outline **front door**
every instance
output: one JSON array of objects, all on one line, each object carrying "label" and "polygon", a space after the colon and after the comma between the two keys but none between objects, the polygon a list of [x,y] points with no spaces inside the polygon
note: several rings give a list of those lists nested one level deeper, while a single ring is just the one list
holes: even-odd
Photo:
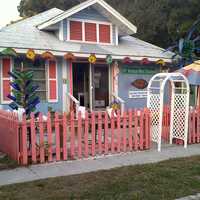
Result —
[{"label": "front door", "polygon": [[93,109],[99,109],[106,108],[109,104],[109,77],[108,73],[109,73],[108,69],[108,65],[104,64],[97,64],[93,65]]}]

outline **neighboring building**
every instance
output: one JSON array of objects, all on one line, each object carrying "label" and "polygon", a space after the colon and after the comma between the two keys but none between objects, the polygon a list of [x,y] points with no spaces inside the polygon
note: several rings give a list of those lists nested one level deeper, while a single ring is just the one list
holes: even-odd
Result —
[{"label": "neighboring building", "polygon": [[[68,93],[75,97],[79,101],[81,105],[91,109],[102,109],[108,106],[113,100],[113,93],[117,97],[121,97],[125,102],[125,108],[136,107],[142,107],[146,106],[145,88],[152,75],[160,71],[160,67],[156,62],[161,59],[167,63],[171,63],[172,53],[167,52],[160,48],[131,36],[137,32],[137,28],[110,6],[102,0],[89,0],[66,11],[55,8],[3,28],[0,31],[0,51],[9,47],[15,49],[17,53],[25,55],[28,50],[33,49],[39,56],[47,51],[52,53],[56,57],[56,61],[46,61],[39,59],[33,64],[26,62],[23,67],[34,70],[35,74],[34,81],[40,85],[38,93],[42,100],[38,108],[41,111],[46,113],[49,107],[60,112],[69,110],[69,98]],[[19,60],[7,57],[1,57],[0,65],[1,71],[0,83],[1,93],[1,104],[3,108],[8,109],[8,103],[7,94],[10,92],[9,79],[7,72],[14,67],[17,68],[20,66]],[[97,60],[95,64],[89,63],[88,59],[91,54],[95,54]],[[70,60],[64,59],[68,53],[72,53],[76,59]],[[113,61],[110,65],[105,61],[108,55],[112,56]]]}]

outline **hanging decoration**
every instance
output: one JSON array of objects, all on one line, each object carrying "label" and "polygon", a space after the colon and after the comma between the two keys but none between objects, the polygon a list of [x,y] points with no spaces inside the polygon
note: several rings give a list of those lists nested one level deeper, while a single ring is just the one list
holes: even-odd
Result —
[{"label": "hanging decoration", "polygon": [[111,55],[108,55],[106,58],[106,62],[108,65],[112,64],[113,60]]},{"label": "hanging decoration", "polygon": [[75,57],[73,53],[69,52],[70,53],[66,53],[64,56],[64,59],[67,60],[75,60]]},{"label": "hanging decoration", "polygon": [[148,58],[143,58],[140,62],[141,65],[146,65],[150,64],[150,60],[149,62]]},{"label": "hanging decoration", "polygon": [[132,59],[129,57],[125,57],[122,62],[124,64],[129,64],[133,63]]},{"label": "hanging decoration", "polygon": [[166,64],[164,60],[162,59],[160,59],[156,61],[157,66],[158,65],[165,66]]},{"label": "hanging decoration", "polygon": [[111,101],[110,107],[115,111],[120,110],[121,106],[119,102],[115,100],[112,102]]},{"label": "hanging decoration", "polygon": [[34,50],[33,49],[29,49],[26,54],[26,58],[28,58],[30,60],[34,61],[36,57],[36,54]]},{"label": "hanging decoration", "polygon": [[95,55],[96,54],[91,54],[88,59],[89,63],[94,64],[95,64],[97,59]]},{"label": "hanging decoration", "polygon": [[[19,110],[17,109],[22,108],[24,109],[27,116],[27,118],[29,118],[31,113],[36,111],[36,106],[40,103],[40,99],[39,98],[36,94],[36,90],[40,87],[33,84],[33,71],[29,71],[25,70],[22,68],[20,72],[15,70],[12,70],[14,71],[8,73],[11,78],[12,76],[12,82],[11,80],[10,84],[12,88],[12,93],[7,96],[13,102],[8,105],[14,110]],[[37,116],[39,113],[34,114]]]},{"label": "hanging decoration", "polygon": [[138,89],[144,89],[148,86],[148,82],[146,80],[142,79],[137,79],[131,83],[131,85]]},{"label": "hanging decoration", "polygon": [[55,60],[55,56],[50,52],[46,51],[48,52],[44,52],[41,56],[43,59],[48,60]]},{"label": "hanging decoration", "polygon": [[10,56],[17,57],[18,56],[16,51],[12,48],[8,48],[4,49],[1,53],[0,51],[0,55],[6,56]]}]

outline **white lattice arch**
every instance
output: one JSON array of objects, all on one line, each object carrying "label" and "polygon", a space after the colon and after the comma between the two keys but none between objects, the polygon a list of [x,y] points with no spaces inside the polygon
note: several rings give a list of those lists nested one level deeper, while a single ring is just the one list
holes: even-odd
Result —
[{"label": "white lattice arch", "polygon": [[171,96],[171,105],[170,128],[170,144],[172,144],[173,137],[174,138],[180,139],[184,141],[184,147],[187,148],[188,125],[189,103],[189,98],[190,90],[189,83],[186,77],[180,73],[160,73],[153,76],[149,83],[148,88],[147,103],[147,107],[150,109],[152,118],[151,125],[152,141],[158,143],[158,151],[161,151],[161,146],[163,123],[163,116],[164,96],[166,91],[166,86],[169,81],[172,87]]}]

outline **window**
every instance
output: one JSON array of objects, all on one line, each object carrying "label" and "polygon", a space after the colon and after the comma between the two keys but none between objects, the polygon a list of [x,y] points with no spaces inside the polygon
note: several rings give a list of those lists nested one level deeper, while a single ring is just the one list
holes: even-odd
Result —
[{"label": "window", "polygon": [[[24,69],[27,70],[32,71],[34,72],[33,81],[34,84],[39,86],[38,91],[37,89],[37,94],[40,98],[41,101],[43,101],[47,100],[47,93],[46,78],[45,61],[41,60],[36,60],[34,64],[30,61],[26,60],[28,61],[24,61]],[[15,59],[14,63],[14,67],[15,69],[20,71],[21,67],[21,61],[20,63],[19,59]]]},{"label": "window", "polygon": [[111,35],[110,25],[99,24],[99,42],[102,43],[110,43],[111,42],[110,33]]},{"label": "window", "polygon": [[70,40],[77,40],[82,41],[82,22],[74,21],[70,21]]},{"label": "window", "polygon": [[9,103],[10,101],[10,99],[6,96],[9,95],[11,91],[10,82],[10,78],[8,72],[11,71],[12,67],[11,64],[12,66],[11,62],[12,62],[10,58],[3,58],[1,61],[1,70],[2,86],[2,96],[1,101],[4,103]]},{"label": "window", "polygon": [[96,29],[97,25],[94,23],[85,23],[85,41],[93,42],[97,42],[97,33]]},{"label": "window", "polygon": [[96,43],[111,44],[112,38],[111,38],[112,33],[111,24],[99,22],[94,23],[89,21],[75,21],[71,20],[73,21],[69,21],[69,39],[73,41],[77,41],[90,42]]}]

